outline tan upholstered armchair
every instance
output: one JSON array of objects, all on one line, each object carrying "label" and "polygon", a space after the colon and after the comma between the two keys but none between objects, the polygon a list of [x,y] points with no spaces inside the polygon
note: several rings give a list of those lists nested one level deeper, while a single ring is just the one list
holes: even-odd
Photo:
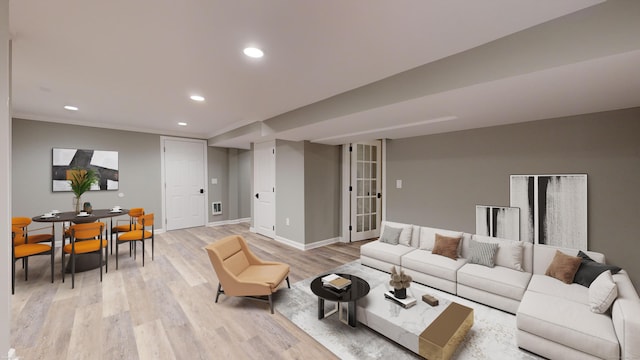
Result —
[{"label": "tan upholstered armchair", "polygon": [[273,313],[272,293],[276,292],[281,283],[286,279],[288,288],[290,285],[288,275],[290,269],[289,265],[283,263],[264,261],[256,257],[250,250],[244,238],[237,235],[226,237],[205,247],[219,281],[215,302],[217,303],[220,293],[229,296],[242,296],[264,301],[269,303],[271,313]]}]

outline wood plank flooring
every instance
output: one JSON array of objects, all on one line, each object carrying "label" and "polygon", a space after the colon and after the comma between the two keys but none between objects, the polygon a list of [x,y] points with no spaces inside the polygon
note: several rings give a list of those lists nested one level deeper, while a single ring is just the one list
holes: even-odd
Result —
[{"label": "wood plank flooring", "polygon": [[17,261],[16,291],[12,299],[11,344],[21,359],[229,359],[335,359],[334,355],[277,312],[278,304],[275,300],[276,314],[270,314],[267,304],[246,299],[221,296],[218,304],[214,303],[218,281],[203,247],[227,235],[240,234],[246,238],[252,250],[261,258],[288,263],[291,267],[290,281],[294,283],[359,258],[359,248],[364,242],[331,245],[306,251],[298,250],[250,232],[247,223],[173,231],[156,235],[155,260],[151,261],[151,246],[146,246],[145,267],[141,267],[140,246],[137,260],[129,257],[124,245],[120,247],[119,269],[115,270],[115,255],[109,255],[109,271],[100,283],[98,269],[77,274],[75,289],[71,289],[70,275],[61,283],[59,248],[56,257],[54,284],[50,283],[48,257],[32,257],[29,264],[29,281],[25,282],[23,270]]}]

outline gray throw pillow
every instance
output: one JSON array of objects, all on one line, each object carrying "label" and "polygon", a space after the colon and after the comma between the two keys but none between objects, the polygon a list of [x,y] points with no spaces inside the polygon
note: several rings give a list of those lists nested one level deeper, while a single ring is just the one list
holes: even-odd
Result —
[{"label": "gray throw pillow", "polygon": [[393,245],[398,245],[399,241],[400,233],[401,235],[402,229],[400,228],[396,228],[388,226],[385,226],[382,236],[380,237],[380,241],[384,243],[387,243]]},{"label": "gray throw pillow", "polygon": [[470,253],[469,262],[475,264],[483,265],[491,268],[495,266],[495,257],[497,250],[498,252],[499,244],[497,243],[479,242],[472,239],[470,241]]},{"label": "gray throw pillow", "polygon": [[610,270],[613,275],[621,271],[621,267],[599,263],[590,258],[587,254],[580,250],[577,256],[581,258],[581,264],[578,269],[573,280],[574,283],[577,283],[586,287],[590,287],[591,283],[602,273],[608,270]]}]

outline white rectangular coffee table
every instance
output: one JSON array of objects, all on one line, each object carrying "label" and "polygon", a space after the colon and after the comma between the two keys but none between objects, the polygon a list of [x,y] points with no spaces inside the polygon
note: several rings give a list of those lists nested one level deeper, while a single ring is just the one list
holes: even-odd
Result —
[{"label": "white rectangular coffee table", "polygon": [[417,299],[416,305],[406,309],[384,297],[384,293],[390,289],[389,285],[385,283],[370,290],[369,294],[357,303],[357,315],[358,321],[415,353],[429,359],[449,359],[473,324],[473,309],[467,307],[438,296],[439,306],[432,307],[421,300],[422,294],[434,294],[429,288],[414,282],[406,292]]}]

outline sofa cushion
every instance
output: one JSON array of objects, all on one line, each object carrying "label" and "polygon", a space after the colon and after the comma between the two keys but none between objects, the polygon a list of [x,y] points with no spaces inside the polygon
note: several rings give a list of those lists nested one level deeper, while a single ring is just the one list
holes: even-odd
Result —
[{"label": "sofa cushion", "polygon": [[431,251],[434,247],[436,234],[454,238],[461,238],[463,234],[460,232],[434,228],[428,227],[420,227],[420,242],[419,248],[425,250]]},{"label": "sofa cushion", "polygon": [[552,261],[549,265],[545,273],[545,275],[553,277],[567,284],[572,283],[576,272],[581,263],[581,258],[575,256],[571,256],[557,250],[555,255]]},{"label": "sofa cushion", "polygon": [[473,264],[477,264],[485,266],[492,268],[495,266],[495,255],[498,250],[499,244],[496,243],[482,242],[471,239],[470,242],[470,247],[469,262]]},{"label": "sofa cushion", "polygon": [[458,258],[460,242],[461,242],[461,237],[450,237],[444,236],[440,234],[436,234],[435,243],[432,252],[433,254],[445,256],[454,260]]},{"label": "sofa cushion", "polygon": [[[400,245],[392,245],[385,243],[383,243],[378,240],[361,246],[360,250],[361,256],[365,256],[389,263],[391,264],[400,265],[400,260],[401,256],[415,250],[414,248]],[[387,271],[391,271],[390,267]]]},{"label": "sofa cushion", "polygon": [[518,271],[500,266],[492,268],[477,264],[467,263],[458,270],[457,279],[458,284],[464,285],[505,297],[517,300],[520,300],[524,294],[531,277],[531,273]]},{"label": "sofa cushion", "polygon": [[455,260],[450,258],[433,254],[429,251],[425,250],[416,250],[402,256],[401,265],[404,268],[410,269],[421,273],[440,278],[454,282],[456,281],[456,272],[468,261],[462,257]]},{"label": "sofa cushion", "polygon": [[419,226],[409,224],[387,221],[383,221],[381,225],[381,231],[384,231],[385,226],[389,226],[397,228],[403,228],[399,238],[399,243],[406,246],[411,246],[415,248],[419,247],[419,237],[420,233]]},{"label": "sofa cushion", "polygon": [[[604,359],[618,359],[620,355],[620,348],[611,318],[604,314],[598,314],[591,312],[588,306],[552,295],[540,293],[533,291],[526,291],[518,309],[516,320],[518,329],[534,335],[592,355]],[[578,287],[583,286],[573,284]]]},{"label": "sofa cushion", "polygon": [[602,273],[605,271],[610,270],[612,274],[618,273],[622,268],[612,265],[608,265],[597,262],[592,259],[586,254],[582,251],[579,251],[577,256],[581,258],[581,263],[575,275],[573,282],[580,284],[584,286],[589,287],[594,280]]},{"label": "sofa cushion", "polygon": [[524,243],[520,241],[484,236],[474,234],[473,239],[477,241],[491,243],[497,243],[499,246],[495,258],[495,265],[503,266],[520,271],[524,271]]},{"label": "sofa cushion", "polygon": [[[569,255],[576,256],[578,252],[578,250],[541,244],[536,244],[533,248],[533,274],[544,274],[549,265],[553,259],[557,250],[559,250]],[[584,251],[589,257],[598,262],[605,263],[605,258],[603,254],[590,251]]]},{"label": "sofa cushion", "polygon": [[592,283],[588,290],[589,296],[589,303],[591,311],[601,314],[606,312],[611,306],[617,297],[618,294],[616,285],[612,277],[611,271],[607,270],[599,275]]},{"label": "sofa cushion", "polygon": [[380,237],[380,242],[385,243],[392,245],[396,245],[399,243],[399,239],[400,235],[403,230],[402,228],[397,228],[389,226],[385,226],[381,236]]},{"label": "sofa cushion", "polygon": [[578,284],[566,284],[559,280],[545,275],[533,274],[526,290],[554,296],[565,299],[588,306],[588,288],[585,287]]}]

